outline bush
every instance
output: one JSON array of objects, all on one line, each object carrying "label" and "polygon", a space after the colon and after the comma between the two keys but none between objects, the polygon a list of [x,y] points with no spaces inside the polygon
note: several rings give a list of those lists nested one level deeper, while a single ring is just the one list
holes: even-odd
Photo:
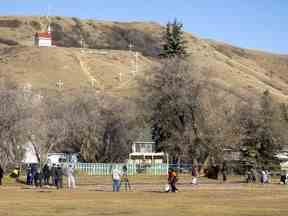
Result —
[{"label": "bush", "polygon": [[17,41],[5,38],[0,38],[0,43],[5,44],[11,46],[18,45],[18,42]]},{"label": "bush", "polygon": [[32,20],[34,21],[30,21],[30,25],[35,29],[39,31],[41,30],[41,24],[39,22]]},{"label": "bush", "polygon": [[0,20],[0,27],[15,28],[20,27],[22,23],[22,22],[16,19],[13,19],[9,20]]}]

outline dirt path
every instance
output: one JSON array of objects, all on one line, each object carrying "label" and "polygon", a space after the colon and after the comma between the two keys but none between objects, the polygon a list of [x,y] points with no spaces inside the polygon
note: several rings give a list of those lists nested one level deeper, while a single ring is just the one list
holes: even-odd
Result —
[{"label": "dirt path", "polygon": [[82,50],[80,54],[75,54],[76,57],[79,62],[79,64],[83,72],[88,78],[90,82],[93,87],[97,86],[99,89],[104,90],[104,86],[102,86],[98,80],[93,76],[92,75],[89,71],[88,65],[87,67],[85,63],[82,59],[83,58],[85,58],[85,54],[83,50]]}]

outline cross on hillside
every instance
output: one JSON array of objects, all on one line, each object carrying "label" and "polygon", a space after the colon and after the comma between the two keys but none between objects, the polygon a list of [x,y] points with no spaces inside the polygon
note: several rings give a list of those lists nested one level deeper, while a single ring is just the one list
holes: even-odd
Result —
[{"label": "cross on hillside", "polygon": [[94,78],[91,79],[91,84],[94,89],[96,83],[96,79]]},{"label": "cross on hillside", "polygon": [[39,94],[36,95],[36,101],[37,99],[40,103],[44,97],[43,95]]},{"label": "cross on hillside", "polygon": [[131,41],[130,44],[128,46],[130,53],[134,47],[134,46]]},{"label": "cross on hillside", "polygon": [[85,47],[85,40],[82,38],[80,42],[81,44],[81,48],[84,49]]},{"label": "cross on hillside", "polygon": [[24,92],[31,93],[32,87],[33,86],[29,83],[28,82],[25,86],[24,84],[23,90]]},{"label": "cross on hillside", "polygon": [[57,84],[56,82],[56,87],[60,89],[62,89],[64,85],[65,84],[61,81],[63,80],[58,80]]}]

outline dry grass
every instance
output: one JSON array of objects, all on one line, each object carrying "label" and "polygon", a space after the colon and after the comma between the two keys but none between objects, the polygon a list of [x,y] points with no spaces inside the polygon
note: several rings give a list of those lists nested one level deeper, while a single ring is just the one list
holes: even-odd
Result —
[{"label": "dry grass", "polygon": [[[133,192],[125,192],[115,193],[109,192],[111,187],[109,177],[84,177],[80,179],[80,186],[74,191],[70,192],[65,189],[58,191],[54,189],[36,189],[26,188],[20,185],[11,184],[0,188],[0,215],[23,216],[47,216],[72,215],[76,216],[91,215],[137,215],[141,216],[160,215],[192,215],[203,216],[207,215],[222,216],[265,216],[288,215],[287,203],[288,189],[286,186],[276,184],[266,185],[251,185],[236,183],[234,178],[226,184],[220,184],[214,181],[201,180],[202,184],[195,186],[188,184],[189,177],[182,177],[179,186],[180,192],[174,194],[161,192],[162,185],[165,181],[165,177],[135,177],[131,179],[133,186]],[[83,183],[89,181],[89,185]]]},{"label": "dry grass", "polygon": [[[0,43],[0,73],[8,76],[22,85],[30,81],[35,88],[56,89],[55,84],[60,78],[64,83],[65,89],[77,89],[91,85],[91,77],[95,78],[97,88],[116,95],[134,96],[137,89],[131,72],[132,62],[131,53],[124,51],[109,50],[107,55],[94,53],[90,50],[86,53],[81,53],[80,49],[72,48],[41,49],[33,48],[31,39],[36,30],[31,23],[45,23],[45,17],[0,17],[1,25],[0,37],[12,39],[27,47],[14,46],[9,54],[1,54],[2,46]],[[286,73],[288,66],[288,56],[278,55],[234,47],[226,44],[205,40],[195,37],[189,33],[186,33],[187,46],[190,56],[189,60],[199,69],[206,72],[205,80],[210,80],[217,88],[215,92],[227,92],[233,97],[245,98],[257,95],[268,89],[276,100],[282,102],[287,101],[288,93]],[[147,44],[141,48],[154,46],[154,40],[158,42],[161,26],[155,23],[135,22],[128,23],[81,20],[65,17],[53,17],[52,20],[62,26],[69,34],[63,38],[66,42],[73,41],[68,36],[74,32],[73,27],[85,32],[92,37],[94,42],[104,47],[114,48],[125,37],[116,31],[120,29],[122,33],[133,29],[142,33],[136,37],[141,41],[146,35],[154,39]],[[139,55],[139,74],[154,65],[157,60]],[[7,20],[11,22],[20,21],[21,25],[16,27],[7,27]],[[121,72],[122,80],[118,79]],[[122,49],[128,49],[125,45]],[[79,46],[77,39],[75,43]],[[79,26],[75,27],[77,22]]]}]

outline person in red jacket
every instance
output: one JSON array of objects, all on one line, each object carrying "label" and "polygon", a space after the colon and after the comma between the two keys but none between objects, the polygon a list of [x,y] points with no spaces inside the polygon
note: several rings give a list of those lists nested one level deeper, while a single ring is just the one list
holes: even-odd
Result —
[{"label": "person in red jacket", "polygon": [[177,175],[176,171],[171,168],[170,168],[168,172],[168,183],[170,186],[170,192],[175,192],[179,189],[176,188],[176,182],[178,181],[177,179]]}]

